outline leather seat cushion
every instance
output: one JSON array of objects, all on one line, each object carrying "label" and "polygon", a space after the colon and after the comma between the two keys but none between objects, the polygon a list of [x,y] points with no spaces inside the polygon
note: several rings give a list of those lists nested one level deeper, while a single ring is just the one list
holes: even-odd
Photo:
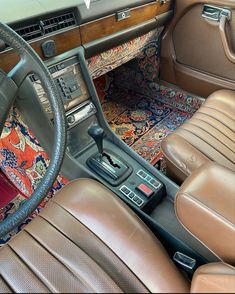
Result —
[{"label": "leather seat cushion", "polygon": [[233,170],[235,170],[235,95],[235,91],[225,90],[221,90],[212,94],[195,114],[191,118],[172,134],[167,137],[162,143],[162,150],[167,161],[168,174],[178,182],[180,183],[186,179],[193,171],[202,165],[211,161],[216,162]]},{"label": "leather seat cushion", "polygon": [[144,224],[128,207],[113,194],[99,183],[91,180],[80,179],[71,183],[61,190],[49,203],[40,215],[29,224],[14,238],[0,250],[0,292],[117,292],[189,292],[189,285],[175,266],[160,243]]}]

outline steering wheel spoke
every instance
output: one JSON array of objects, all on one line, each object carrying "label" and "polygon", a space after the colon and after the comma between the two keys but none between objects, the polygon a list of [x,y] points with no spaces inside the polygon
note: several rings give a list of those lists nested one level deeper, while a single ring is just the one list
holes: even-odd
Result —
[{"label": "steering wheel spoke", "polygon": [[35,63],[34,61],[30,62],[30,56],[26,56],[28,57],[23,57],[17,65],[8,73],[8,77],[10,77],[15,83],[19,88],[23,82],[26,78],[26,77],[32,73],[35,73],[37,70],[38,69],[34,67]]},{"label": "steering wheel spoke", "polygon": [[12,79],[8,76],[2,71],[0,71],[0,135],[1,135],[4,124],[11,108],[13,104],[18,91],[18,87],[17,86]]}]

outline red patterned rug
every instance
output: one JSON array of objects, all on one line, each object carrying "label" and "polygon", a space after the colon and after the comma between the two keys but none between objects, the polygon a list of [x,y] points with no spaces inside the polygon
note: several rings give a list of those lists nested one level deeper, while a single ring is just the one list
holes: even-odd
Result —
[{"label": "red patterned rug", "polygon": [[[32,194],[43,177],[49,164],[49,158],[35,137],[26,125],[17,109],[13,109],[5,124],[2,135],[0,139],[0,168],[2,172],[0,175],[0,221],[5,219],[16,210],[22,202]],[[51,197],[66,184],[69,181],[60,174],[47,196],[38,208],[24,223],[2,239],[0,239],[0,246],[8,241],[11,237],[21,230],[23,226],[29,222],[34,217],[35,217],[46,204]]]},{"label": "red patterned rug", "polygon": [[141,93],[137,93],[131,89],[116,87],[109,76],[103,76],[94,81],[102,106],[106,118],[113,131],[128,145],[147,161],[154,165],[161,165],[160,163],[163,155],[160,148],[162,140],[169,134],[175,131],[181,125],[192,116],[193,113],[199,108],[203,101],[202,99],[179,90],[159,84],[158,90],[154,92],[154,96],[150,97]]}]

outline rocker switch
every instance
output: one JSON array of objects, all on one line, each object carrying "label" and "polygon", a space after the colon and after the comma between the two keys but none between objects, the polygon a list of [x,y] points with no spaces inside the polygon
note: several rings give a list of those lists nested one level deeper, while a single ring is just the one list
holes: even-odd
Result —
[{"label": "rocker switch", "polygon": [[147,197],[151,197],[154,193],[154,191],[150,188],[144,184],[140,184],[137,188],[137,190],[138,190],[144,195]]}]

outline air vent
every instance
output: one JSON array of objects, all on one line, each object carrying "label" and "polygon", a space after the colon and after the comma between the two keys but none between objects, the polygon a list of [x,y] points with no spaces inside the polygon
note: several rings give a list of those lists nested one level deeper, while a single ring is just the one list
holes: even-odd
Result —
[{"label": "air vent", "polygon": [[43,20],[41,23],[42,26],[44,31],[44,34],[47,34],[76,25],[76,20],[74,15],[71,11],[71,13],[66,13],[62,15],[58,16]]},{"label": "air vent", "polygon": [[76,26],[76,20],[75,16],[73,12],[68,12],[60,15],[49,18],[43,19],[39,19],[36,23],[36,21],[32,24],[27,25],[29,26],[19,27],[19,26],[14,28],[14,29],[21,37],[27,41],[30,41],[48,34],[65,29],[71,27]]},{"label": "air vent", "polygon": [[42,36],[43,35],[42,30],[39,24],[33,24],[22,28],[16,29],[15,30],[21,37],[27,41],[29,41]]}]

